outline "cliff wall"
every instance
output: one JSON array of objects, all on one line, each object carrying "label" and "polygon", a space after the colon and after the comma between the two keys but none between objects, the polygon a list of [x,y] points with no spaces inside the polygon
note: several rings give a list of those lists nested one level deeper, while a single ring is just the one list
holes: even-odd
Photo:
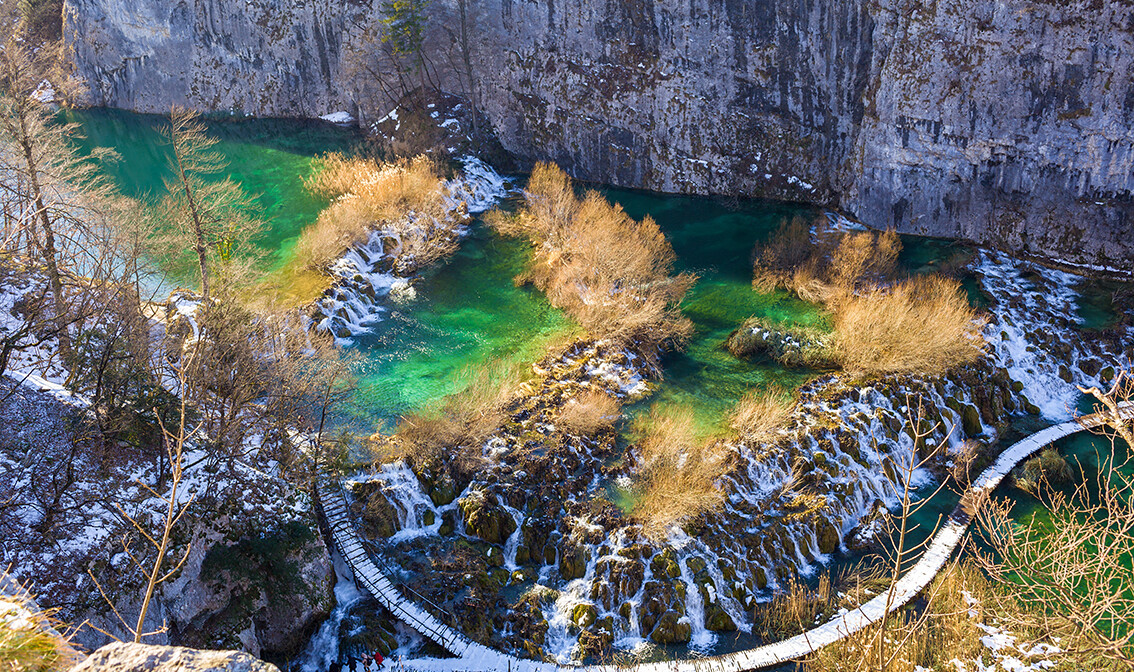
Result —
[{"label": "cliff wall", "polygon": [[[460,61],[458,0],[433,0],[428,42],[435,80],[453,91],[472,91],[504,146],[524,161],[555,160],[581,179],[663,191],[779,198],[840,207],[871,225],[930,235],[955,236],[1072,262],[1129,269],[1134,265],[1134,4],[1129,0],[764,0],[469,0],[466,10],[473,88]],[[378,51],[378,0],[222,3],[217,0],[67,0],[65,29],[80,74],[91,83],[91,102],[147,111],[163,110],[172,102],[256,114],[317,115],[341,109],[381,114],[393,103],[366,80],[385,67],[358,55]]]}]

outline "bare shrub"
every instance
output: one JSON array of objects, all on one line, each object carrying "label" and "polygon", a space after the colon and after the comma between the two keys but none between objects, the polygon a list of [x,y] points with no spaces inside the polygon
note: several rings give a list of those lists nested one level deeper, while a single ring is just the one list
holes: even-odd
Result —
[{"label": "bare shrub", "polygon": [[568,401],[564,406],[558,418],[558,426],[569,434],[585,436],[593,435],[613,425],[620,417],[620,405],[618,400],[601,391],[587,391]]},{"label": "bare shrub", "polygon": [[[878,656],[879,630],[885,628],[886,638],[892,650],[883,660],[884,669],[890,672],[913,672],[926,669],[953,669],[952,660],[972,660],[978,658],[985,650],[980,640],[986,633],[977,626],[984,618],[984,604],[991,596],[994,588],[972,562],[955,562],[947,565],[924,592],[924,606],[919,615],[904,611],[892,614],[883,625],[874,625],[825,647],[804,662],[802,669],[808,672],[875,672],[880,669]],[[869,579],[865,582],[838,583],[840,597],[836,606],[852,610],[872,597],[880,589],[876,579]]]},{"label": "bare shrub", "polygon": [[534,246],[533,265],[521,280],[531,282],[546,293],[552,304],[569,312],[592,336],[624,342],[637,342],[652,350],[649,346],[681,347],[692,334],[692,323],[681,315],[679,304],[696,279],[688,273],[672,275],[676,255],[655,221],[648,217],[637,223],[619,207],[592,191],[577,197],[570,179],[556,166],[542,162],[533,171],[526,194],[526,208],[514,215],[493,215],[487,219],[501,234],[527,237]]},{"label": "bare shrub", "polygon": [[902,248],[900,239],[894,231],[832,233],[813,241],[811,235],[812,223],[797,215],[777,231],[762,250],[754,256],[753,288],[766,291],[779,287],[790,289],[805,300],[831,304],[851,294],[860,286],[880,283],[894,272],[898,255]]},{"label": "bare shrub", "polygon": [[638,427],[640,437],[636,446],[639,463],[637,478],[638,499],[632,511],[633,516],[642,523],[644,532],[649,536],[660,537],[673,525],[700,515],[721,503],[725,494],[715,484],[727,468],[725,454],[719,443],[699,441],[696,434],[694,418],[691,409],[683,407],[663,409],[656,405]]},{"label": "bare shrub", "polygon": [[1102,431],[1112,442],[1117,438],[1124,440],[1128,446],[1134,447],[1134,417],[1123,413],[1123,405],[1134,401],[1134,378],[1128,370],[1120,370],[1116,376],[1109,391],[1105,392],[1096,387],[1086,388],[1078,386],[1080,392],[1093,396],[1098,403],[1094,404],[1093,413],[1102,415],[1105,420]]},{"label": "bare shrub", "polygon": [[451,463],[461,473],[471,473],[483,460],[483,445],[506,421],[505,405],[514,393],[518,375],[516,366],[500,362],[493,362],[483,366],[466,368],[458,376],[465,383],[461,390],[444,398],[440,404],[434,407],[404,415],[398,424],[395,436],[396,451],[385,450],[382,459],[403,458],[415,463],[424,464],[439,460]]},{"label": "bare shrub", "polygon": [[730,428],[738,435],[749,440],[762,440],[774,431],[785,425],[794,409],[794,403],[789,395],[779,388],[773,387],[765,391],[749,390],[734,407],[729,419]]},{"label": "bare shrub", "polygon": [[898,255],[902,247],[899,237],[892,229],[881,233],[866,232],[850,233],[843,235],[832,252],[827,275],[829,281],[844,292],[852,292],[862,283],[875,283],[891,275],[894,271]]},{"label": "bare shrub", "polygon": [[400,241],[401,248],[395,252],[402,258],[412,257],[417,266],[423,266],[454,251],[457,245],[451,229],[459,222],[449,214],[446,202],[447,192],[441,168],[430,158],[423,156],[391,163],[379,163],[373,160],[348,158],[337,153],[322,158],[320,168],[304,183],[312,193],[335,199],[320,215],[316,223],[303,231],[294,249],[296,264],[302,268],[324,269],[350,248],[365,243],[373,232],[383,230]]},{"label": "bare shrub", "polygon": [[797,634],[811,627],[819,620],[825,620],[835,613],[830,575],[822,574],[815,587],[811,587],[799,579],[793,576],[788,579],[785,586],[776,592],[770,602],[756,606],[753,615],[753,633],[758,634],[766,639],[784,639]]},{"label": "bare shrub", "polygon": [[810,233],[811,223],[802,216],[796,215],[789,221],[782,224],[766,245],[754,259],[753,287],[758,290],[769,291],[778,287],[788,288],[794,286],[793,277],[797,268],[802,267],[815,252]]},{"label": "bare shrub", "polygon": [[977,361],[983,355],[984,341],[980,334],[985,322],[970,306],[958,281],[936,276],[919,276],[900,283],[889,289],[871,289],[841,302],[835,313],[836,357],[845,370],[862,373],[917,373],[937,375],[957,366]]},{"label": "bare shrub", "polygon": [[1115,429],[1112,425],[1101,432],[1110,439],[1110,452],[1101,454],[1097,476],[1078,484],[1068,493],[1041,486],[1035,493],[1051,524],[1022,526],[1012,519],[1013,502],[1006,499],[992,500],[979,509],[980,533],[992,552],[980,557],[981,566],[1002,589],[996,592],[998,617],[1010,627],[1057,637],[1069,669],[1134,669],[1134,619],[1134,572],[1129,559],[1134,556],[1134,484],[1128,474],[1128,461],[1117,454]]}]

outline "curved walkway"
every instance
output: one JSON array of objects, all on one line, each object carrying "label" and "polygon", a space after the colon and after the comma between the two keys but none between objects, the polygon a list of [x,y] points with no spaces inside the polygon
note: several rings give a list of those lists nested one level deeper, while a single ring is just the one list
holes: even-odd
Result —
[{"label": "curved walkway", "polygon": [[[1052,442],[1069,435],[1104,424],[1101,415],[1090,415],[1041,430],[1014,444],[1002,453],[973,483],[919,560],[896,584],[892,595],[887,591],[858,608],[794,637],[747,650],[705,658],[643,664],[632,668],[639,672],[692,672],[756,670],[788,662],[805,656],[869,626],[885,617],[889,598],[891,611],[897,610],[921,593],[943,567],[964,536],[982,499],[993,491],[1014,466]],[[316,490],[335,544],[354,573],[357,581],[398,618],[457,656],[457,660],[414,660],[403,663],[411,669],[519,672],[613,672],[622,668],[611,666],[565,666],[516,658],[472,641],[456,630],[444,624],[400,593],[365,550],[350,520],[343,495],[336,483],[324,479]],[[1126,404],[1122,411],[1125,418],[1134,418],[1134,404]]]}]

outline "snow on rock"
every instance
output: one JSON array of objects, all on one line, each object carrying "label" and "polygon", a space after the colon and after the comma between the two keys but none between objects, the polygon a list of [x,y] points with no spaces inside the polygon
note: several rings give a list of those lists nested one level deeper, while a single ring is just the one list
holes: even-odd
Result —
[{"label": "snow on rock", "polygon": [[47,80],[43,80],[31,95],[32,99],[44,104],[54,103],[56,100],[56,93],[51,83]]},{"label": "snow on rock", "polygon": [[321,119],[328,122],[336,124],[345,125],[353,124],[355,121],[355,117],[350,113],[346,111],[340,111],[328,114],[318,117]]}]

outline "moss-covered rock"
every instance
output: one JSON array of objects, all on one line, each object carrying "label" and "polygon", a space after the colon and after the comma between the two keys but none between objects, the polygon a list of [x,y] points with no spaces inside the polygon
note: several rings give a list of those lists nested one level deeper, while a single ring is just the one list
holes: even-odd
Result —
[{"label": "moss-covered rock", "polygon": [[829,554],[833,553],[838,549],[840,541],[840,536],[839,531],[834,524],[825,518],[820,518],[817,524],[817,535],[819,551],[824,554]]},{"label": "moss-covered rock", "polygon": [[363,534],[369,538],[385,538],[391,536],[400,529],[397,510],[385,495],[384,484],[380,481],[367,481],[353,484],[352,493],[354,500],[351,507],[353,513],[359,517]]},{"label": "moss-covered rock", "polygon": [[705,610],[705,627],[709,630],[716,632],[733,632],[738,629],[732,617],[723,608],[719,603],[715,603],[708,606]]},{"label": "moss-covered rock", "polygon": [[448,536],[453,534],[456,528],[457,512],[451,509],[442,513],[442,523],[438,531],[441,536]]},{"label": "moss-covered rock", "polygon": [[655,626],[650,634],[650,640],[659,645],[673,645],[686,644],[690,641],[692,629],[688,620],[677,612],[672,610],[664,612],[657,621]]},{"label": "moss-covered rock", "polygon": [[575,606],[572,610],[571,617],[571,621],[574,626],[583,629],[588,628],[597,621],[597,611],[594,605],[583,603]]},{"label": "moss-covered rock", "polygon": [[495,495],[488,492],[478,490],[470,493],[459,501],[458,506],[464,518],[466,532],[492,544],[503,544],[516,529],[515,519],[500,505]]},{"label": "moss-covered rock", "polygon": [[659,578],[665,577],[674,578],[680,576],[681,572],[677,559],[675,551],[671,548],[665,548],[654,556],[651,560],[650,566],[654,577]]},{"label": "moss-covered rock", "polygon": [[443,475],[436,479],[429,493],[430,498],[435,506],[443,506],[449,504],[456,498],[459,493],[457,487],[452,478],[447,475]]},{"label": "moss-covered rock", "polygon": [[590,553],[587,547],[576,544],[569,540],[564,540],[559,549],[559,574],[565,580],[572,580],[582,578],[586,575],[587,564],[590,559]]}]

